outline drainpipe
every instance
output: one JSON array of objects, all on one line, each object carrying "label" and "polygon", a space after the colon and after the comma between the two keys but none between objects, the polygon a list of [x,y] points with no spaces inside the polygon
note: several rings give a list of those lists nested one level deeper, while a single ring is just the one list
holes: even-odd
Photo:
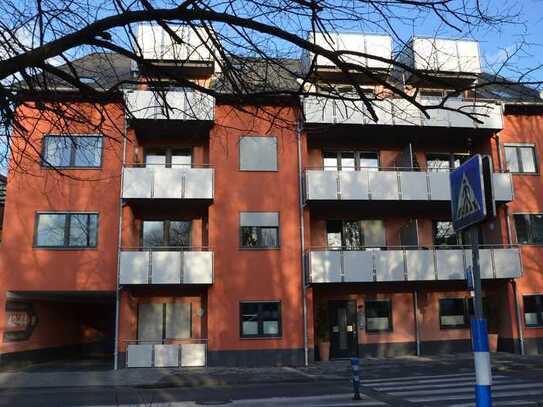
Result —
[{"label": "drainpipe", "polygon": [[416,356],[420,356],[421,354],[420,332],[420,326],[418,316],[418,294],[417,290],[414,290],[413,293],[414,316],[415,327],[416,349]]},{"label": "drainpipe", "polygon": [[296,132],[297,142],[298,173],[299,183],[299,203],[300,225],[301,262],[301,270],[302,274],[301,279],[302,285],[301,289],[302,293],[303,311],[303,326],[304,348],[304,365],[308,367],[308,343],[307,312],[306,289],[306,283],[305,278],[306,274],[304,257],[305,241],[304,212],[303,189],[302,156],[301,139],[302,113],[300,111],[297,122]]},{"label": "drainpipe", "polygon": [[[511,280],[514,296],[514,300],[516,321],[519,340],[520,350],[521,355],[525,354],[524,334],[521,316],[519,297],[518,292],[518,288],[515,280],[513,279]],[[507,225],[507,232],[508,244],[511,245],[512,243],[511,225],[509,208],[506,204],[505,209],[505,213]]]},{"label": "drainpipe", "polygon": [[127,122],[125,117],[124,127],[123,148],[123,156],[121,166],[120,192],[119,203],[120,212],[119,212],[118,235],[118,255],[116,279],[116,295],[115,318],[114,364],[114,370],[118,370],[119,366],[118,365],[119,331],[120,293],[119,277],[120,275],[120,262],[121,250],[123,207],[122,190],[123,192],[124,173],[123,169],[126,162],[127,146],[126,147],[127,133]]}]

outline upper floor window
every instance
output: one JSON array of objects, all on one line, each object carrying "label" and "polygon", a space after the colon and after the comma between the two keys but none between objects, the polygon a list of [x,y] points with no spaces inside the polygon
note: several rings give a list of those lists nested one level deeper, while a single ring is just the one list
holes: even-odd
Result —
[{"label": "upper floor window", "polygon": [[434,246],[455,246],[461,244],[460,236],[455,232],[451,221],[433,221],[433,242]]},{"label": "upper floor window", "polygon": [[505,152],[506,166],[509,171],[515,173],[528,173],[532,174],[537,173],[536,157],[535,152],[535,147],[531,145],[514,144],[516,145],[505,145],[504,148]]},{"label": "upper floor window", "polygon": [[192,167],[192,155],[190,150],[186,149],[176,150],[178,149],[164,149],[162,150],[154,150],[146,151],[145,158],[145,162],[146,166],[158,166],[170,168],[173,167]]},{"label": "upper floor window", "polygon": [[457,168],[469,158],[469,154],[465,154],[457,153],[459,154],[449,153],[428,153],[426,156],[427,162],[427,166],[428,170],[433,171],[449,171]]},{"label": "upper floor window", "polygon": [[525,323],[527,327],[538,327],[543,326],[543,295],[523,295],[524,311]]},{"label": "upper floor window", "polygon": [[379,248],[386,245],[385,238],[385,229],[383,220],[373,220],[351,221],[331,220],[327,222],[327,246],[330,248],[343,248],[347,250],[359,250],[362,248]]},{"label": "upper floor window", "polygon": [[43,151],[42,155],[43,161],[43,165],[62,168],[99,168],[102,164],[102,154],[103,136],[91,136],[73,135],[71,136],[45,136],[43,143]]},{"label": "upper floor window", "polygon": [[242,212],[240,215],[240,248],[279,248],[279,213],[275,212]]},{"label": "upper floor window", "polygon": [[462,298],[445,298],[439,300],[439,309],[440,325],[441,329],[446,328],[463,328],[467,326],[469,318],[465,300]]},{"label": "upper floor window", "polygon": [[191,221],[178,221],[162,220],[160,221],[143,221],[142,230],[142,245],[144,248],[173,247],[191,247]]},{"label": "upper floor window", "polygon": [[517,239],[517,243],[522,244],[543,244],[543,214],[514,214],[514,220]]},{"label": "upper floor window", "polygon": [[278,167],[277,160],[277,141],[276,137],[266,136],[246,136],[240,138],[239,147],[240,170],[245,171],[277,171]]},{"label": "upper floor window", "polygon": [[324,170],[354,171],[357,170],[364,169],[376,171],[379,169],[379,157],[377,152],[344,151],[333,152],[324,152],[324,157],[323,164]]},{"label": "upper floor window", "polygon": [[38,213],[36,219],[36,225],[35,246],[43,248],[89,248],[96,247],[97,241],[98,219],[98,214],[94,213]]}]

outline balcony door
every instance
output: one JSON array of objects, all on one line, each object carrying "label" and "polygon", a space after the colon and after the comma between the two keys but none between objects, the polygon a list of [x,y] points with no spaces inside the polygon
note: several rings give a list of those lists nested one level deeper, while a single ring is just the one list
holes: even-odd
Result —
[{"label": "balcony door", "polygon": [[330,354],[331,358],[346,358],[356,356],[358,353],[356,310],[356,302],[349,300],[343,300],[339,301],[329,301],[328,304],[330,328],[330,335],[331,347]]},{"label": "balcony door", "polygon": [[329,249],[362,250],[366,248],[380,248],[386,245],[384,221],[380,220],[329,220],[327,223],[327,246]]},{"label": "balcony door", "polygon": [[186,149],[181,150],[173,149],[158,149],[156,150],[152,150],[146,151],[145,156],[145,162],[146,166],[158,166],[170,168],[175,167],[192,167],[192,155],[190,150]]}]

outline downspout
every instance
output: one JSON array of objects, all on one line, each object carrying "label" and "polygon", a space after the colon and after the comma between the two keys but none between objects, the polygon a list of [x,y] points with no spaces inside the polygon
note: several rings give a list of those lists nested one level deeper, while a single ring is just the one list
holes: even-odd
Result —
[{"label": "downspout", "polygon": [[418,292],[415,288],[415,290],[413,290],[413,296],[414,316],[415,328],[416,350],[416,356],[420,356],[421,354],[421,348],[420,329],[420,325],[418,315]]},{"label": "downspout", "polygon": [[298,171],[299,187],[299,204],[300,226],[301,261],[301,277],[302,287],[301,287],[303,307],[303,326],[304,348],[304,365],[308,367],[308,342],[307,311],[306,288],[306,274],[304,257],[305,245],[304,209],[303,188],[302,157],[301,139],[302,123],[302,114],[300,110],[298,117],[296,130],[297,144]]},{"label": "downspout", "polygon": [[115,319],[114,364],[114,370],[118,370],[119,338],[119,334],[120,290],[119,278],[120,276],[120,261],[122,241],[122,230],[123,208],[123,201],[122,196],[124,177],[124,168],[126,161],[127,148],[126,144],[127,136],[127,120],[125,116],[124,125],[123,150],[123,154],[121,166],[120,188],[119,207],[118,240],[118,255],[116,279],[116,296]]}]

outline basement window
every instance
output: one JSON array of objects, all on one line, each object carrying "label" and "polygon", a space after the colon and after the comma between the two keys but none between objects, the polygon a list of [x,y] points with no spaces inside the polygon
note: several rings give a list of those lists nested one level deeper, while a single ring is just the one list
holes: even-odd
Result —
[{"label": "basement window", "polygon": [[528,327],[543,327],[543,295],[528,295],[524,296],[523,295],[525,325]]},{"label": "basement window", "polygon": [[250,338],[281,337],[281,304],[277,301],[272,302],[244,302],[240,303],[240,334],[241,338]]}]

